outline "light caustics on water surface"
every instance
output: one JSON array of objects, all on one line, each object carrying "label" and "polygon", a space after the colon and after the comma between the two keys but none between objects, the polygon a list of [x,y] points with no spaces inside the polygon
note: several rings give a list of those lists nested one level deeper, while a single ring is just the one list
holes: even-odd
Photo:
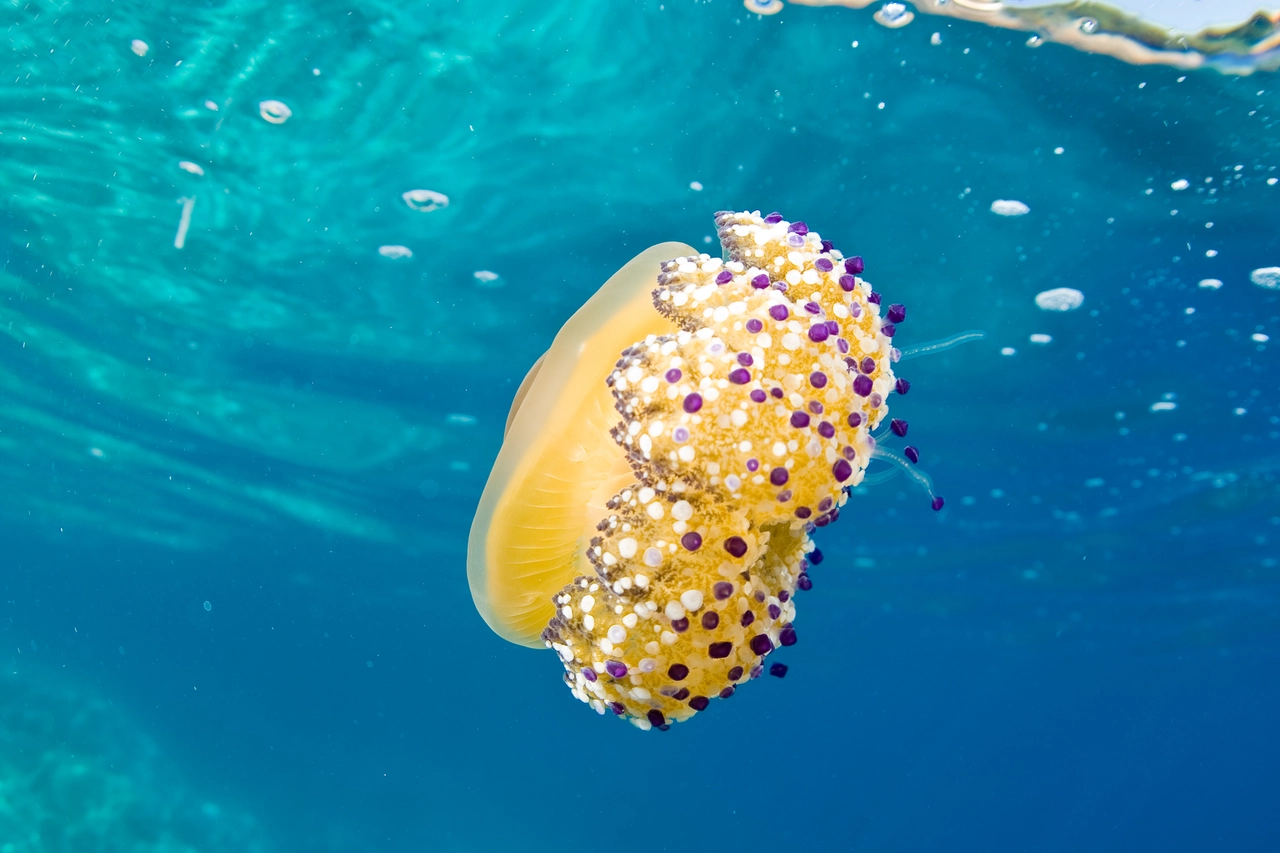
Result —
[{"label": "light caustics on water surface", "polygon": [[[911,384],[893,374],[893,338],[907,311],[900,303],[881,308],[881,297],[862,278],[862,258],[845,256],[802,223],[756,212],[723,213],[715,218],[726,261],[675,243],[655,246],[621,269],[565,326],[517,392],[505,440],[481,500],[469,539],[468,571],[474,601],[490,627],[509,641],[559,652],[572,693],[600,713],[613,712],[645,730],[688,719],[764,671],[765,659],[774,649],[796,643],[794,593],[811,588],[809,568],[822,560],[809,535],[834,521],[873,457],[913,470],[920,453],[908,445],[901,456],[878,447],[871,431],[887,422],[891,434],[906,438],[907,422],[888,418],[887,396],[907,393]],[[938,511],[943,505],[927,477],[917,476]],[[981,336],[966,332],[938,349]],[[774,663],[771,674],[785,675],[786,666]]]},{"label": "light caustics on water surface", "polygon": [[[1092,53],[1106,54],[1134,64],[1163,64],[1182,68],[1211,67],[1227,73],[1240,74],[1280,68],[1280,7],[1272,0],[1076,0],[916,0],[911,4],[873,0],[787,0],[793,5],[816,6],[842,6],[859,9],[875,6],[874,20],[889,28],[902,28],[916,19],[910,6],[923,13],[968,20],[1001,28],[1030,32],[1027,45],[1036,48],[1048,40]],[[783,0],[743,0],[747,11],[770,16],[783,10]]]}]

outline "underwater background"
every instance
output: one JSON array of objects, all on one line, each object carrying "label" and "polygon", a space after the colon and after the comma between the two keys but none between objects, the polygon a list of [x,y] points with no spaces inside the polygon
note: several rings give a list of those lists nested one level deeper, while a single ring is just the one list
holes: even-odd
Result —
[{"label": "underwater background", "polygon": [[[787,849],[1005,851],[1280,850],[1280,348],[1280,289],[1257,269],[1280,265],[1280,100],[1273,77],[1134,66],[969,23],[927,18],[890,31],[864,10],[795,7],[761,18],[734,2],[105,2],[2,0],[7,59],[0,91],[0,851],[380,851]],[[801,643],[774,656],[791,666],[665,733],[640,731],[582,707],[565,690],[557,657],[504,643],[476,615],[465,580],[466,535],[517,385],[567,317],[628,258],[658,241],[710,246],[719,209],[778,210],[866,260],[866,279],[910,313],[894,342],[904,347],[979,328],[987,338],[900,366],[912,394],[892,398],[947,505],[939,514],[905,477],[862,488],[818,541],[826,556],[799,608]],[[1085,295],[1076,311],[1042,311],[1035,295],[1065,286]],[[418,188],[449,198],[432,211],[401,197]],[[996,215],[994,200],[1022,201],[1025,215]]]}]

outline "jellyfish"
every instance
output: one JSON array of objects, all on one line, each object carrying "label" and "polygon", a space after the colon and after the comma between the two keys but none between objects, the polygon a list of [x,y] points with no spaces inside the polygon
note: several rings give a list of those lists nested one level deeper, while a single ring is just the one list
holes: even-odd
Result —
[{"label": "jellyfish", "polygon": [[[893,373],[895,327],[906,319],[905,306],[889,305],[861,278],[863,258],[845,256],[803,223],[753,211],[715,214],[723,259],[675,242],[651,247],[621,268],[565,325],[520,385],[508,417],[505,438],[479,504],[469,538],[468,575],[475,606],[492,630],[513,643],[557,652],[569,690],[598,713],[617,715],[646,730],[688,720],[765,671],[766,657],[797,642],[795,594],[811,588],[810,568],[822,560],[811,534],[835,521],[874,457],[909,468],[920,458],[915,447],[898,454],[880,447],[872,431],[887,424],[884,435],[907,436],[907,422],[888,418],[887,398],[911,386]],[[935,511],[944,505],[925,476]]]}]

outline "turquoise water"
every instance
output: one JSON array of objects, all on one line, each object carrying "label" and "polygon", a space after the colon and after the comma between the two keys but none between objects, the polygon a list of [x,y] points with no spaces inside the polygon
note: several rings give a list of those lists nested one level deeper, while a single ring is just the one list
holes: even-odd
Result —
[{"label": "turquoise water", "polygon": [[[1277,840],[1280,418],[1276,361],[1280,292],[1251,283],[1250,271],[1280,265],[1274,78],[1135,67],[975,25],[932,19],[886,31],[864,10],[795,8],[761,19],[729,1],[651,3],[202,3],[17,2],[0,7],[9,60],[0,88],[0,637],[0,847],[6,850],[557,850],[590,842],[622,850],[759,848],[905,850],[1272,850]],[[986,339],[900,366],[913,391],[893,401],[947,505],[939,514],[904,477],[855,492],[841,522],[818,534],[826,558],[803,604],[787,679],[754,682],[698,720],[660,735],[597,717],[566,694],[555,656],[506,645],[474,613],[464,575],[467,530],[517,385],[567,317],[630,256],[661,240],[710,245],[719,209],[781,210],[867,262],[866,279],[910,312],[896,339],[903,347],[978,328]],[[1058,286],[1084,293],[1077,311],[1044,312],[1033,298]],[[417,212],[401,196],[417,188],[447,195],[448,207]],[[259,116],[264,99],[289,106],[282,125]],[[1025,216],[993,214],[999,199],[1024,202]],[[181,199],[194,199],[180,249]],[[111,709],[78,723],[73,708]]]}]

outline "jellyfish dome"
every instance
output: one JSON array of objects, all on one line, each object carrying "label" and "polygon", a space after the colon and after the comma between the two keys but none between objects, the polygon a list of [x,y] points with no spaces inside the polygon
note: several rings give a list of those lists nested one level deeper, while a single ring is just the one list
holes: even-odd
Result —
[{"label": "jellyfish dome", "polygon": [[[895,377],[893,337],[906,312],[900,304],[881,309],[881,298],[861,277],[863,259],[845,256],[803,223],[757,212],[720,212],[716,217],[724,260],[672,242],[646,250],[621,269],[569,320],[521,385],[508,420],[506,437],[478,507],[469,542],[468,574],[475,605],[492,629],[513,643],[556,650],[572,694],[602,714],[613,713],[645,730],[688,719],[763,672],[766,656],[797,641],[795,593],[810,588],[808,569],[822,558],[809,537],[834,520],[877,450],[872,430],[888,421],[887,397],[910,386]],[[908,424],[894,419],[890,430],[905,437]]]}]

